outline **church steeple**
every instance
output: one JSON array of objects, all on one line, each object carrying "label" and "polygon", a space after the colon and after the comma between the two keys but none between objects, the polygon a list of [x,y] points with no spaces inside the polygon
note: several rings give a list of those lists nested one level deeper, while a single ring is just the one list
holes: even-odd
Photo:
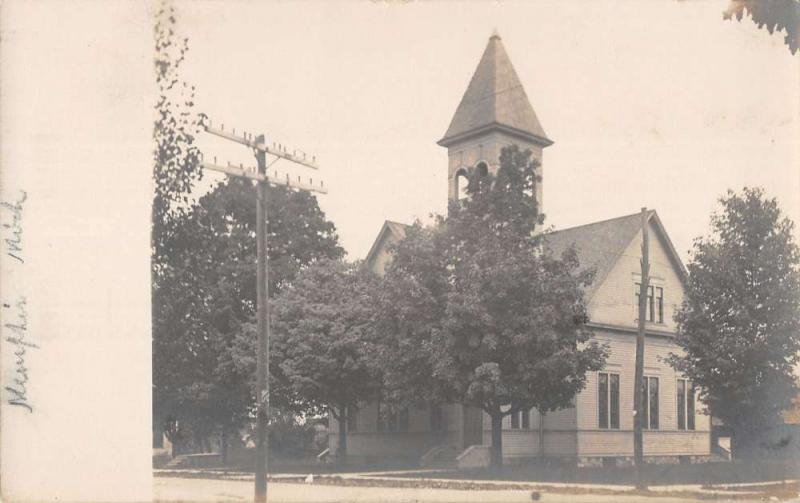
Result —
[{"label": "church steeple", "polygon": [[545,146],[552,144],[545,133],[529,101],[524,89],[503,45],[501,37],[495,32],[490,38],[482,57],[445,135],[438,143],[445,147],[467,136],[472,136],[488,129],[498,129]]},{"label": "church steeple", "polygon": [[[458,197],[460,187],[459,176],[467,177],[481,170],[495,171],[498,167],[500,152],[503,146],[514,143],[533,152],[534,156],[541,162],[542,149],[553,143],[546,135],[530,103],[520,80],[504,48],[501,37],[495,32],[490,38],[479,63],[445,134],[438,144],[448,148],[450,163],[449,177],[450,181],[449,195],[451,199]],[[541,207],[541,184],[539,184],[539,202]]]}]

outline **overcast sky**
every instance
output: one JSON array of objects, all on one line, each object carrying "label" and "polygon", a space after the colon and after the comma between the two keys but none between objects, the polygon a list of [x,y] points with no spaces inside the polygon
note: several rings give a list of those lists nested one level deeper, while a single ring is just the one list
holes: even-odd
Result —
[{"label": "overcast sky", "polygon": [[[549,224],[562,228],[633,213],[643,206],[656,209],[684,260],[693,237],[705,233],[718,196],[730,187],[763,186],[795,221],[800,217],[800,57],[790,55],[780,35],[758,30],[752,22],[722,21],[726,1],[607,2],[335,3],[184,2],[178,6],[179,31],[191,41],[183,76],[198,87],[198,109],[229,128],[265,133],[269,139],[316,154],[322,170],[307,175],[323,179],[331,192],[319,201],[339,230],[342,243],[352,258],[364,258],[385,218],[406,223],[446,209],[447,150],[436,145],[447,127],[493,30],[497,29],[546,133],[556,143],[544,151],[544,200]],[[201,144],[206,155],[252,164],[248,151],[205,138]],[[282,160],[274,168],[296,170]]]}]

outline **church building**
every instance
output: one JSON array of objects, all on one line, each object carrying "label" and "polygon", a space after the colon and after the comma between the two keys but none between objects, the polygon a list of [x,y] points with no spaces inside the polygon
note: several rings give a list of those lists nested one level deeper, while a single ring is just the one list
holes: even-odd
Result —
[{"label": "church building", "polygon": [[[631,461],[633,454],[633,404],[635,341],[637,330],[642,215],[638,212],[547,234],[547,245],[557,254],[574,244],[582,267],[596,270],[594,283],[584,292],[591,328],[597,341],[607,343],[610,351],[604,370],[588,373],[586,387],[576,396],[573,407],[540,415],[535,408],[503,418],[503,452],[506,463],[541,457],[560,458],[584,465]],[[650,285],[648,294],[644,372],[646,403],[644,454],[651,461],[694,461],[710,457],[710,420],[699,405],[693,385],[662,360],[676,351],[674,313],[682,301],[687,272],[655,210],[647,213],[650,241]],[[437,142],[448,151],[448,198],[459,198],[470,176],[498,170],[501,148],[513,144],[531,151],[541,165],[537,196],[541,206],[545,182],[543,150],[553,144],[540,123],[499,36],[492,35],[465,93],[443,138]],[[400,457],[428,462],[449,461],[465,467],[486,464],[490,444],[490,417],[478,409],[460,404],[444,404],[426,409],[393,410],[384,404],[365,403],[348,422],[348,455],[365,459]],[[380,275],[391,258],[389,246],[404,238],[406,225],[386,220],[365,260]],[[330,451],[336,451],[338,425],[331,419]]]}]

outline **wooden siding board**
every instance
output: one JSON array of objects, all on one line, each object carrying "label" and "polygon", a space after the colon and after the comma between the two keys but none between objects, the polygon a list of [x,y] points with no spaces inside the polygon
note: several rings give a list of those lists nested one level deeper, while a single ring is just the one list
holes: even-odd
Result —
[{"label": "wooden siding board", "polygon": [[[640,276],[640,263],[642,236],[640,230],[612,268],[601,285],[596,285],[595,293],[588,305],[589,317],[594,322],[635,328],[637,315],[635,300],[635,283]],[[650,241],[650,273],[654,286],[661,286],[664,290],[664,323],[647,323],[648,327],[665,331],[675,331],[675,324],[673,318],[676,309],[682,303],[684,290],[681,274],[671,259],[666,246],[655,224],[651,221],[648,233],[653,237]]]}]

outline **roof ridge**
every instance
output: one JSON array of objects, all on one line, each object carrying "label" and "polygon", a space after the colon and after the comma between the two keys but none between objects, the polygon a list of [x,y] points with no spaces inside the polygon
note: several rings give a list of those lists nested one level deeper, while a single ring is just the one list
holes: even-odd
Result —
[{"label": "roof ridge", "polygon": [[386,223],[400,225],[406,227],[411,227],[414,225],[412,224],[408,224],[392,220],[387,220],[389,219],[385,220]]},{"label": "roof ridge", "polygon": [[[551,231],[549,234],[572,230],[584,227],[601,224],[633,217],[641,214],[641,212],[637,212],[635,213],[629,214],[588,223]],[[655,210],[647,210],[650,214],[648,217],[654,213],[655,213]]]}]

